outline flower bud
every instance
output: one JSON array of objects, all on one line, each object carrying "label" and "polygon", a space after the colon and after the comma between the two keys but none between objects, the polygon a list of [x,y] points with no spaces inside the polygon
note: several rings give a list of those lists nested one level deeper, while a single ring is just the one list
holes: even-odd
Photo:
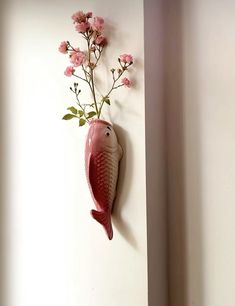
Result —
[{"label": "flower bud", "polygon": [[86,15],[87,18],[91,18],[93,14],[92,12],[87,12]]}]

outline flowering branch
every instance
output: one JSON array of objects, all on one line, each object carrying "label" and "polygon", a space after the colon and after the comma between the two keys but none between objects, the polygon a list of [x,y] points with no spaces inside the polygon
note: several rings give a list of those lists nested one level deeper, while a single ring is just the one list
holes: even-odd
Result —
[{"label": "flowering branch", "polygon": [[[115,69],[111,69],[113,83],[106,95],[102,95],[97,89],[95,78],[95,71],[101,58],[103,50],[107,45],[107,39],[102,33],[104,26],[104,19],[101,17],[95,17],[92,19],[93,12],[86,13],[79,11],[72,15],[73,23],[75,24],[75,28],[86,41],[86,50],[82,51],[78,48],[72,46],[69,41],[63,41],[59,47],[59,51],[64,54],[68,54],[71,63],[72,64],[65,69],[64,74],[69,77],[73,76],[88,84],[93,101],[89,104],[84,104],[80,102],[79,95],[81,91],[78,87],[78,83],[74,83],[74,88],[70,87],[71,91],[75,94],[76,102],[79,108],[79,110],[73,106],[69,107],[68,109],[71,113],[65,115],[63,119],[68,120],[74,118],[79,118],[79,125],[81,126],[90,121],[94,117],[100,118],[102,114],[102,110],[105,103],[109,105],[111,104],[110,100],[110,96],[113,90],[117,89],[122,86],[131,87],[131,83],[129,79],[125,77],[126,78],[120,79],[123,75],[133,63],[133,57],[128,54],[122,54],[118,59],[119,65],[120,67]],[[84,76],[83,76],[75,71],[80,68]],[[97,99],[99,95],[101,99]]]}]

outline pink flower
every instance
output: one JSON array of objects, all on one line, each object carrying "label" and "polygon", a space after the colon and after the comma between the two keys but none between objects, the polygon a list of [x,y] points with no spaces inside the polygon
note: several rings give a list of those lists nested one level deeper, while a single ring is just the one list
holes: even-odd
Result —
[{"label": "pink flower", "polygon": [[86,15],[87,18],[91,18],[93,14],[92,12],[87,12]]},{"label": "pink flower", "polygon": [[119,57],[121,61],[121,62],[130,64],[131,63],[133,62],[133,58],[132,55],[128,54],[123,54]]},{"label": "pink flower", "polygon": [[79,11],[75,13],[74,13],[71,18],[75,21],[73,22],[76,23],[86,22],[86,13],[85,15],[83,11]]},{"label": "pink flower", "polygon": [[101,17],[95,17],[92,25],[93,30],[100,32],[103,28],[104,24],[104,19]]},{"label": "pink flower", "polygon": [[95,40],[95,44],[99,45],[100,46],[105,46],[107,43],[107,39],[102,35],[98,36]]},{"label": "pink flower", "polygon": [[127,78],[123,78],[122,80],[122,84],[127,87],[131,87],[131,83],[129,79]]},{"label": "pink flower", "polygon": [[58,49],[61,53],[66,54],[67,52],[67,48],[68,50],[67,46],[67,42],[65,41],[61,42],[61,43]]},{"label": "pink flower", "polygon": [[80,51],[73,51],[72,53],[71,51],[70,57],[70,61],[75,67],[79,66],[83,64],[86,58],[86,56],[84,52]]},{"label": "pink flower", "polygon": [[80,33],[85,33],[90,27],[90,23],[88,22],[80,22],[82,23],[78,23],[75,28],[76,28],[76,30]]},{"label": "pink flower", "polygon": [[65,75],[69,77],[71,77],[73,75],[74,71],[75,71],[73,66],[68,66],[64,72],[64,76]]}]

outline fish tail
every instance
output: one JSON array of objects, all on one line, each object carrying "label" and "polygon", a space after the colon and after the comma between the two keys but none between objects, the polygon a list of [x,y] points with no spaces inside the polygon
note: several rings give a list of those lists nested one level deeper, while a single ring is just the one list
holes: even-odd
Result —
[{"label": "fish tail", "polygon": [[109,239],[110,241],[113,237],[113,232],[111,220],[111,216],[109,212],[101,211],[91,210],[91,214],[94,219],[102,225],[105,229]]}]

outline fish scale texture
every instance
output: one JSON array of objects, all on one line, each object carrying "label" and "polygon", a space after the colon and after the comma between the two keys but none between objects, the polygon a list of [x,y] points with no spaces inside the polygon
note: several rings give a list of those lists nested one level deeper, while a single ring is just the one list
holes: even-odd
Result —
[{"label": "fish scale texture", "polygon": [[118,176],[119,157],[118,152],[112,153],[103,151],[93,155],[92,160],[93,165],[92,168],[92,188],[95,199],[98,203],[98,207],[96,208],[100,208],[106,211],[111,211],[116,192],[116,187]]}]

